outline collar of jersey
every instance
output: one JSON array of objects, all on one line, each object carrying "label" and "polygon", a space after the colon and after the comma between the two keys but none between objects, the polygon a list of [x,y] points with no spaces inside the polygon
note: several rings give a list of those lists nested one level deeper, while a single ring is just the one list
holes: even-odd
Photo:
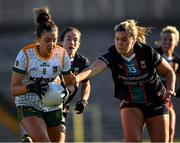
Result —
[{"label": "collar of jersey", "polygon": [[53,54],[53,50],[50,54],[49,57],[44,57],[40,55],[37,49],[38,49],[39,45],[40,44],[36,44],[35,47],[35,52],[38,57],[42,60],[47,60],[51,58]]},{"label": "collar of jersey", "polygon": [[134,60],[134,58],[136,54],[134,53],[129,57],[127,57],[123,55],[121,55],[123,59],[124,59],[128,62],[130,62],[133,58]]}]

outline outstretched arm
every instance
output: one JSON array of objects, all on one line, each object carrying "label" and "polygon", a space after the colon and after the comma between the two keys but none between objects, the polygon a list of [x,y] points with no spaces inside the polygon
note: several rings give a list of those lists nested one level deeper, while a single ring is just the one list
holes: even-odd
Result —
[{"label": "outstretched arm", "polygon": [[77,81],[80,82],[86,79],[88,79],[104,71],[107,67],[106,63],[101,60],[97,59],[91,66],[81,72],[81,73],[76,76]]},{"label": "outstretched arm", "polygon": [[91,87],[89,79],[88,81],[84,81],[82,82],[82,86],[80,96],[82,100],[86,100],[87,101],[89,99]]},{"label": "outstretched arm", "polygon": [[78,111],[75,113],[80,114],[81,114],[87,105],[88,104],[88,100],[90,95],[90,89],[91,85],[90,87],[90,81],[89,80],[87,81],[83,81],[82,83],[81,96],[81,100],[79,100],[76,104],[75,110]]}]

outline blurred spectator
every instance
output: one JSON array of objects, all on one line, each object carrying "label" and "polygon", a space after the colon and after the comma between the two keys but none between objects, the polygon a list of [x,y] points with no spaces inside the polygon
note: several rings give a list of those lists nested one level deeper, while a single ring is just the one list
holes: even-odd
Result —
[{"label": "blurred spectator", "polygon": [[[174,51],[177,46],[178,46],[179,40],[179,32],[175,26],[167,26],[163,28],[160,34],[160,41],[159,41],[155,43],[157,47],[156,49],[158,52],[158,53],[162,55],[165,60],[169,63],[174,70],[176,74],[176,82],[177,80],[176,87],[177,85],[176,89],[177,93],[176,96],[179,97],[180,95],[180,89],[178,85],[180,82],[180,59],[176,53]],[[176,125],[176,114],[174,108],[173,102],[171,100],[169,103],[170,122],[170,135],[169,142],[174,142],[175,129]],[[162,80],[165,85],[166,85],[166,81],[162,76]]]}]

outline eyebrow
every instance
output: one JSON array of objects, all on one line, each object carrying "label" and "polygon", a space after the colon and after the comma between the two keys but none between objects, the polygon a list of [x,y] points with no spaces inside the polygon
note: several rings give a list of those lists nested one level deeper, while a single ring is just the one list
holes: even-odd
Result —
[{"label": "eyebrow", "polygon": [[67,35],[67,38],[73,38],[71,36]]},{"label": "eyebrow", "polygon": [[72,36],[68,35],[67,34],[67,38],[79,39],[78,38],[78,37],[75,36],[74,38]]}]

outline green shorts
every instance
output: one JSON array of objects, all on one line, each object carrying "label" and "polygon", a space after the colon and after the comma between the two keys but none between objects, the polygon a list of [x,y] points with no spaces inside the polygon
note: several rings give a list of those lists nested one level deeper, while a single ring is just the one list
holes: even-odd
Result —
[{"label": "green shorts", "polygon": [[61,122],[62,118],[62,109],[60,109],[48,112],[43,112],[36,109],[32,107],[24,106],[21,106],[17,107],[18,120],[19,118],[20,122],[23,118],[31,116],[35,116],[40,118],[44,120],[48,128],[55,127],[60,125],[62,121]]}]

